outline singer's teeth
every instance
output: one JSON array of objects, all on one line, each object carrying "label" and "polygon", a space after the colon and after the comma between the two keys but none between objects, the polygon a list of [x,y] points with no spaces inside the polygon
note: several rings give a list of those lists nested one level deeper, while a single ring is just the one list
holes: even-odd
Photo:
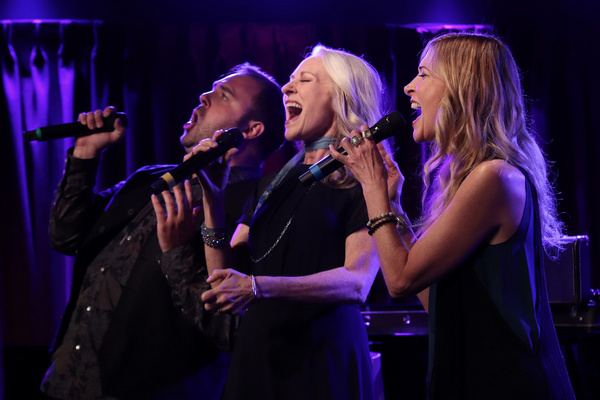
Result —
[{"label": "singer's teeth", "polygon": [[290,118],[288,119],[291,119],[299,115],[302,111],[302,107],[299,103],[293,102],[289,102],[287,103],[286,104],[286,108],[288,112],[288,114]]},{"label": "singer's teeth", "polygon": [[412,102],[411,104],[411,108],[414,109],[419,109],[421,108],[420,104],[416,103],[417,102]]}]

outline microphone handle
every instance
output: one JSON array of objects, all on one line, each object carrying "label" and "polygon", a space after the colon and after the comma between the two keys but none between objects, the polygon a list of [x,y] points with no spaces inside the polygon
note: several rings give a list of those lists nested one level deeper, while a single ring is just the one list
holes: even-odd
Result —
[{"label": "microphone handle", "polygon": [[102,132],[110,132],[114,130],[114,123],[117,118],[120,119],[122,124],[127,128],[127,121],[126,114],[122,112],[118,112],[102,118],[104,123],[102,127],[90,130],[87,126],[80,123],[79,121],[70,123],[61,124],[38,128],[37,129],[23,132],[24,139],[27,141],[43,141],[71,137],[80,137]]},{"label": "microphone handle", "polygon": [[192,156],[182,163],[160,177],[155,183],[151,185],[153,192],[157,194],[170,189],[225,154],[229,150],[235,147],[239,148],[243,138],[242,132],[236,128],[232,128],[221,134],[217,139],[218,147],[212,149],[205,153],[199,153]]},{"label": "microphone handle", "polygon": [[[303,174],[299,178],[300,182],[307,186],[311,184],[316,180],[320,180],[332,173],[343,166],[343,163],[333,158],[332,156],[328,155],[322,159],[318,162],[309,167],[309,171]],[[342,146],[336,150],[343,155],[348,155],[347,151]]]},{"label": "microphone handle", "polygon": [[[395,133],[406,123],[402,115],[397,111],[393,111],[379,120],[376,124],[369,128],[372,134],[372,139],[377,143],[392,136]],[[309,185],[318,180],[320,180],[343,166],[343,163],[335,159],[331,155],[327,155],[316,163],[309,167],[308,171],[298,178],[305,185]],[[342,146],[336,150],[343,155],[347,155],[346,151]]]}]

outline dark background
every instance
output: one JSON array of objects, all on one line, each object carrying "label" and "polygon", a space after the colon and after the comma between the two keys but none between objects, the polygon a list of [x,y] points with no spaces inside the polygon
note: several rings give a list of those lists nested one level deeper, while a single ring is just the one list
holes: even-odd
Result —
[{"label": "dark background", "polygon": [[[130,127],[126,139],[104,153],[97,187],[104,188],[121,180],[143,164],[179,163],[184,153],[177,140],[200,94],[232,66],[245,61],[255,62],[283,84],[311,45],[321,43],[362,55],[380,71],[388,88],[390,108],[411,114],[403,88],[414,76],[423,42],[441,31],[468,29],[494,32],[509,44],[522,71],[529,111],[549,159],[554,162],[553,175],[559,195],[559,210],[570,235],[590,235],[591,288],[599,287],[598,252],[599,216],[600,128],[597,120],[600,54],[600,6],[596,0],[555,1],[504,1],[496,0],[354,1],[306,0],[302,2],[273,1],[158,1],[4,0],[0,5],[0,64],[2,68],[0,107],[0,166],[4,174],[4,191],[0,205],[0,351],[4,361],[0,371],[0,399],[36,399],[39,382],[48,362],[46,353],[67,299],[72,259],[53,252],[48,245],[47,224],[52,194],[62,172],[65,152],[73,143],[72,139],[24,143],[21,132],[43,126],[74,121],[79,112],[113,105],[127,113]],[[383,353],[394,360],[396,377],[409,377],[404,384],[422,387],[425,341],[422,337],[408,337],[391,342]],[[418,175],[421,151],[407,131],[396,135],[396,157],[407,179],[403,202],[411,217],[419,214],[420,186]],[[579,356],[575,347],[570,372],[575,375],[579,398],[598,398],[598,390],[587,381],[597,377],[597,338],[592,334],[575,337],[586,344],[586,357]],[[268,162],[267,169],[277,168],[292,152],[288,145]],[[392,373],[387,361],[383,373]]]}]

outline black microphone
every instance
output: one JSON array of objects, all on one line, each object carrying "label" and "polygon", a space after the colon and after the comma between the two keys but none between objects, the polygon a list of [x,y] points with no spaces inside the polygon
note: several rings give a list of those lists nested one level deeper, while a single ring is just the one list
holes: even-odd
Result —
[{"label": "black microphone", "polygon": [[[372,134],[372,139],[377,143],[392,136],[395,133],[399,131],[402,127],[406,125],[406,121],[398,111],[393,111],[378,121],[370,130]],[[305,185],[309,185],[318,180],[322,179],[336,170],[343,166],[343,163],[333,158],[331,154],[311,166],[308,171],[298,178]],[[342,147],[336,150],[344,155],[347,155],[346,150]]]},{"label": "black microphone", "polygon": [[72,137],[77,137],[90,135],[95,133],[106,132],[110,132],[114,130],[114,123],[117,118],[120,119],[122,124],[127,128],[127,121],[126,114],[121,112],[111,114],[107,117],[103,118],[104,123],[102,127],[91,130],[87,126],[80,123],[79,121],[75,122],[56,125],[38,128],[34,130],[22,132],[26,141],[42,141]]},{"label": "black microphone", "polygon": [[154,193],[158,194],[165,190],[168,190],[219,158],[232,148],[239,148],[240,145],[244,138],[242,132],[236,128],[231,128],[220,135],[216,140],[218,147],[210,150],[204,153],[198,153],[192,156],[182,163],[160,177],[152,186]]}]

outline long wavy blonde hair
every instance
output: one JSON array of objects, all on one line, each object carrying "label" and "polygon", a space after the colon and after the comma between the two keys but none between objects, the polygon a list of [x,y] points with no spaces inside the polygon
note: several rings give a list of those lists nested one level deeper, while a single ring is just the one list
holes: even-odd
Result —
[{"label": "long wavy blonde hair", "polygon": [[476,166],[487,160],[501,159],[525,170],[538,195],[543,242],[547,253],[553,256],[561,247],[564,225],[558,218],[554,191],[547,177],[548,163],[528,124],[519,72],[511,52],[503,42],[490,34],[470,33],[448,33],[433,39],[424,48],[421,59],[427,58],[434,75],[445,83],[445,91],[436,117],[435,130],[435,140],[430,147],[430,155],[424,165],[423,178],[425,186],[423,194],[423,214],[418,230],[421,235],[436,219],[448,205],[463,181]]},{"label": "long wavy blonde hair", "polygon": [[[344,137],[348,137],[352,130],[360,130],[361,124],[373,125],[384,116],[384,87],[379,74],[373,66],[362,58],[345,51],[333,49],[320,44],[315,46],[309,56],[318,57],[322,59],[325,70],[332,80],[334,89],[332,99],[332,107],[337,117],[337,129],[334,146],[337,148]],[[324,181],[337,187],[344,187],[351,186],[357,183],[347,168],[345,167],[327,177]]]}]

